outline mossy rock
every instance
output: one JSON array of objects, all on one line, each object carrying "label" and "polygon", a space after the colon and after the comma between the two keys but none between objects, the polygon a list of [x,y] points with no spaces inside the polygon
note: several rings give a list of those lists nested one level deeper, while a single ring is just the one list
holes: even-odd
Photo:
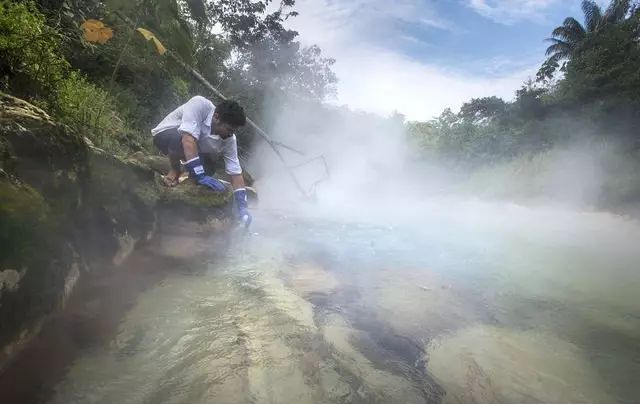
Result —
[{"label": "mossy rock", "polygon": [[17,123],[40,122],[46,125],[55,125],[55,124],[49,115],[41,109],[25,101],[7,94],[0,92],[0,120],[5,119],[9,119],[13,122]]},{"label": "mossy rock", "polygon": [[[183,181],[178,186],[171,188],[167,188],[162,185],[161,176],[168,172],[170,167],[167,157],[155,155],[149,155],[142,152],[137,152],[121,160],[126,164],[136,169],[146,171],[152,171],[155,173],[156,183],[160,185],[163,189],[160,193],[160,202],[173,205],[182,203],[190,207],[203,209],[212,208],[220,208],[232,202],[232,194],[230,190],[229,179],[229,175],[215,175],[213,176],[225,182],[228,186],[227,192],[217,193],[206,188],[195,184],[190,180]],[[248,186],[247,191],[251,200],[257,200],[257,195],[256,190]],[[252,181],[251,176],[245,172],[245,180]],[[248,181],[246,185],[251,185]]]},{"label": "mossy rock", "polygon": [[[82,136],[69,132],[65,126],[56,124],[49,115],[42,110],[24,101],[6,94],[0,93],[0,134],[2,147],[0,147],[5,157],[18,157],[28,159],[43,165],[53,165],[62,168],[76,168],[75,164],[84,159],[87,148],[87,144]],[[10,150],[14,156],[9,156]]]},{"label": "mossy rock", "polygon": [[164,212],[177,221],[192,220],[204,222],[213,217],[223,220],[231,215],[232,191],[217,194],[188,180],[173,189],[163,186],[160,175],[168,170],[166,157],[139,154],[127,157],[114,156],[95,147],[83,137],[54,122],[44,111],[22,100],[0,93],[0,244],[3,248],[0,257],[0,271],[17,276],[16,286],[0,294],[0,349],[15,340],[18,335],[61,305],[65,295],[65,283],[69,274],[82,263],[82,272],[98,269],[124,259],[123,244],[132,249],[138,241],[147,239],[157,227],[161,227]]},{"label": "mossy rock", "polygon": [[64,289],[64,280],[73,259],[73,252],[66,240],[61,237],[51,208],[44,197],[34,188],[15,179],[11,179],[4,175],[0,179],[0,243],[2,250],[0,257],[0,271],[5,274],[17,274],[14,284],[8,286],[0,284],[0,346],[12,340],[15,332],[37,321],[45,313],[49,313],[57,307]]},{"label": "mossy rock", "polygon": [[51,229],[49,225],[50,210],[42,195],[28,185],[13,181],[6,177],[0,177],[0,244],[4,250],[0,258],[0,270],[8,268],[19,269],[37,253],[41,243],[42,234]]},{"label": "mossy rock", "polygon": [[167,157],[156,155],[152,155],[146,154],[142,152],[137,152],[124,159],[127,163],[133,166],[137,166],[145,169],[149,169],[159,174],[165,174],[169,171],[170,167]]},{"label": "mossy rock", "polygon": [[[153,220],[153,210],[165,204],[178,209],[197,210],[205,214],[210,210],[212,215],[220,216],[230,212],[232,192],[215,193],[188,180],[173,189],[164,187],[159,177],[169,170],[167,157],[150,155],[139,152],[126,157],[115,156],[93,146],[82,136],[71,133],[64,126],[56,124],[44,111],[26,102],[5,94],[0,94],[0,169],[30,185],[50,202],[53,216],[57,216],[60,221],[76,219],[102,223],[106,232],[108,223],[113,223],[115,233],[123,234],[127,232],[137,238],[145,233],[146,222]],[[96,215],[106,217],[96,220]]]},{"label": "mossy rock", "polygon": [[162,194],[162,201],[169,204],[182,203],[193,207],[210,208],[222,207],[228,204],[232,201],[232,193],[228,190],[224,192],[215,192],[205,187],[196,184],[190,180],[186,180],[177,186],[169,188],[165,187]]},{"label": "mossy rock", "polygon": [[[136,165],[148,168],[159,174],[164,175],[169,172],[170,166],[167,156],[151,155],[141,152],[136,152],[127,157],[125,160],[128,164]],[[204,164],[206,172],[211,175],[228,182],[230,181],[230,177],[224,170],[224,164],[220,161],[213,161],[210,159],[205,159]],[[254,184],[254,180],[251,174],[245,169],[243,169],[243,178],[247,186],[251,186]]]}]

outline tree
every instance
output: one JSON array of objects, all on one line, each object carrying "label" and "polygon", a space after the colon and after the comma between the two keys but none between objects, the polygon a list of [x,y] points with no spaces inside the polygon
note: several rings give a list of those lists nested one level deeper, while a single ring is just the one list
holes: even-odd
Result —
[{"label": "tree", "polygon": [[503,99],[493,96],[491,97],[487,97],[474,99],[462,105],[459,115],[465,121],[475,124],[480,124],[487,123],[504,114],[507,105]]},{"label": "tree", "polygon": [[546,89],[538,86],[529,78],[520,89],[516,91],[516,99],[512,106],[512,111],[516,114],[518,119],[523,120],[532,120],[541,118],[545,112],[545,106],[543,101],[543,97],[547,91]]},{"label": "tree", "polygon": [[[572,17],[566,18],[561,26],[555,28],[552,32],[552,37],[546,40],[552,44],[545,50],[548,58],[538,74],[539,81],[551,77],[559,66],[559,62],[571,59],[574,53],[581,48],[588,36],[597,33],[611,25],[620,24],[637,14],[640,10],[629,0],[612,0],[604,12],[594,0],[583,0],[582,7],[584,18],[584,25]],[[562,71],[567,66],[563,64]]]},{"label": "tree", "polygon": [[304,47],[296,40],[298,33],[285,27],[285,21],[298,15],[293,9],[295,2],[290,0],[280,2],[280,7],[269,13],[267,7],[273,0],[213,0],[208,5],[208,10],[214,21],[224,29],[223,37],[232,45],[234,57],[228,61],[224,80],[221,85],[221,90],[231,97],[238,99],[249,113],[260,120],[267,105],[273,107],[297,100],[312,102],[321,102],[335,93],[336,77],[331,68],[335,60],[323,56],[319,46]]},{"label": "tree", "polygon": [[637,128],[640,123],[637,112],[640,108],[640,48],[636,39],[636,32],[640,18],[637,17],[622,24],[606,29],[596,36],[590,37],[581,51],[576,53],[567,67],[565,77],[558,87],[557,102],[576,110],[583,110],[603,134],[607,133],[628,134],[634,136],[639,140]]},{"label": "tree", "polygon": [[236,49],[246,50],[268,38],[284,43],[293,41],[299,34],[295,31],[286,29],[282,23],[287,19],[298,15],[292,8],[295,4],[295,0],[281,0],[279,9],[267,14],[267,9],[272,0],[214,0],[208,2],[208,11],[212,19],[222,27],[226,37]]}]

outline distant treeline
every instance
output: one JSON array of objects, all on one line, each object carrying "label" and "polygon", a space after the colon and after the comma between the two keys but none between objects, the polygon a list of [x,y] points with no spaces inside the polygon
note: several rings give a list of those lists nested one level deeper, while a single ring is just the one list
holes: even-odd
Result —
[{"label": "distant treeline", "polygon": [[546,60],[535,78],[530,79],[518,90],[514,101],[508,102],[496,97],[477,98],[465,103],[457,114],[447,109],[437,118],[427,122],[411,122],[407,125],[410,138],[423,152],[436,159],[442,159],[464,166],[481,166],[498,162],[527,154],[532,155],[555,147],[585,139],[620,145],[632,156],[637,156],[640,141],[640,4],[627,0],[612,0],[608,8],[602,9],[594,1],[583,1],[584,23],[570,17],[552,31]]}]

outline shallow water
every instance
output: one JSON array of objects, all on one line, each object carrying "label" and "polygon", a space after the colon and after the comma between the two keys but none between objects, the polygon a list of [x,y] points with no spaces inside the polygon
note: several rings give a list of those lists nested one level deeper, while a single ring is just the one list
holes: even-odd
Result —
[{"label": "shallow water", "polygon": [[229,246],[217,239],[207,241],[218,253],[187,271],[170,272],[161,282],[141,293],[119,322],[114,336],[81,349],[46,401],[53,403],[466,403],[595,403],[640,402],[640,249],[636,248],[640,229],[635,222],[608,214],[545,211],[508,205],[473,207],[474,214],[450,216],[435,214],[420,226],[369,225],[313,219],[289,218],[273,212],[258,212],[253,236],[236,235]]}]

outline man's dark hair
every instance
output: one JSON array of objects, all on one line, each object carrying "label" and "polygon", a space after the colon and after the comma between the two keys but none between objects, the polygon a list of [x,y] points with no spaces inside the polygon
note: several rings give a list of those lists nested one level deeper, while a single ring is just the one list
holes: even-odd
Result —
[{"label": "man's dark hair", "polygon": [[216,105],[215,113],[216,112],[220,121],[231,125],[237,127],[244,126],[246,122],[246,116],[243,108],[236,101],[230,100],[225,100]]}]

